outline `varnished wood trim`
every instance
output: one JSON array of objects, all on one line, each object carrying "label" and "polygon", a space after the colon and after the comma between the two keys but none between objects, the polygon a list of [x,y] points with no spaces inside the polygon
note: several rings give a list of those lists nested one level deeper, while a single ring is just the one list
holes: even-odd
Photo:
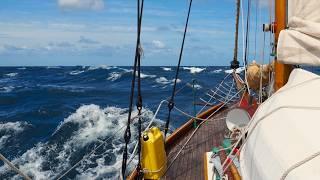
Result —
[{"label": "varnished wood trim", "polygon": [[[180,137],[184,135],[188,132],[193,128],[193,119],[190,119],[183,125],[177,129],[166,139],[165,144],[166,149],[170,148],[170,146],[174,144]],[[218,110],[223,104],[221,103],[217,105],[216,105],[201,113],[196,117],[200,118],[204,118],[203,119],[208,117],[214,112]],[[127,180],[133,180],[136,178],[137,174],[137,172],[135,168],[127,178]],[[221,110],[223,109],[222,107]]]},{"label": "varnished wood trim", "polygon": [[[174,131],[166,140],[166,149],[170,147],[174,142],[182,136],[186,134],[189,130],[193,128],[193,125],[194,119],[191,119],[188,121],[183,125]],[[219,104],[208,109],[208,110],[201,113],[196,117],[201,118],[203,119],[208,117],[215,111],[222,106],[222,103]]]},{"label": "varnished wood trim", "polygon": [[[279,35],[281,31],[282,30],[286,28],[287,4],[287,0],[275,0],[275,21],[276,19],[275,28],[275,41],[277,44],[279,36]],[[290,74],[293,69],[293,67],[294,66],[285,64],[279,63],[276,59],[275,64],[275,82],[274,86],[275,90],[278,90],[279,89],[287,83],[288,79]]]},{"label": "varnished wood trim", "polygon": [[205,151],[204,156],[204,176],[205,180],[208,180],[208,174],[207,161],[207,154]]}]

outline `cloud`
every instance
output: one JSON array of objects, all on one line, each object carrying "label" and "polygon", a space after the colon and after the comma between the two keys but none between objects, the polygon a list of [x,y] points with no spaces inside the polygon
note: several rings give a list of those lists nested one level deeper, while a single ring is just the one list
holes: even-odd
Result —
[{"label": "cloud", "polygon": [[104,1],[102,0],[58,0],[58,4],[60,8],[65,9],[83,9],[96,10],[100,10],[104,8]]},{"label": "cloud", "polygon": [[88,44],[99,44],[99,42],[85,37],[84,36],[80,36],[80,40],[78,41],[79,43]]},{"label": "cloud", "polygon": [[158,40],[153,40],[152,43],[153,47],[158,48],[160,49],[165,48],[165,44],[162,42]]}]

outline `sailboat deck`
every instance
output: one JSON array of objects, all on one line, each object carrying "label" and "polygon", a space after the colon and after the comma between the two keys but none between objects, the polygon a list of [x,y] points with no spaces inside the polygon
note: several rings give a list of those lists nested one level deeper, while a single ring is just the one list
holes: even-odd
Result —
[{"label": "sailboat deck", "polygon": [[[190,136],[193,133],[194,129],[193,129],[188,132],[179,140],[168,149],[167,148],[168,156],[168,161],[167,165],[172,164],[166,173],[163,179],[184,179],[182,180],[191,179],[205,179],[204,174],[204,153],[212,150],[212,148],[216,146],[220,146],[223,140],[226,129],[225,117],[229,109],[225,109],[216,115],[212,118],[203,123],[196,133],[194,134],[192,138],[186,146],[181,152],[177,159],[172,163],[173,159]],[[229,175],[229,180],[233,177]],[[222,162],[224,159],[222,157]]]}]

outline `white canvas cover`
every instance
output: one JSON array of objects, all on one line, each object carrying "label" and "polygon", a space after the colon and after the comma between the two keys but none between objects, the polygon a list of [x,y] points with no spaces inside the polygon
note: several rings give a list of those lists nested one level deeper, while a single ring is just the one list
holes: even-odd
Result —
[{"label": "white canvas cover", "polygon": [[320,66],[320,0],[288,0],[288,29],[281,31],[278,42],[277,51],[277,56],[279,61],[288,64],[303,64],[307,65]]},{"label": "white canvas cover", "polygon": [[[248,138],[240,154],[240,158],[241,172],[244,180],[278,180],[282,178],[288,180],[299,180],[320,179],[320,156],[316,156],[291,171],[288,170],[298,163],[309,158],[320,151],[320,140],[319,142],[320,133],[320,76],[301,69],[294,69],[291,74],[288,83],[262,104],[259,107],[253,117],[249,126]],[[284,175],[287,170],[287,176]]]}]

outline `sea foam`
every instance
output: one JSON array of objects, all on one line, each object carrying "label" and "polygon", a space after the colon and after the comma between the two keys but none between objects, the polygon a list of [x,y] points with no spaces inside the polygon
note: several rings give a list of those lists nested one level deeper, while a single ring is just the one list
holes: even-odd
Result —
[{"label": "sea foam", "polygon": [[184,70],[189,70],[191,74],[199,73],[205,70],[206,68],[191,67],[183,67]]},{"label": "sea foam", "polygon": [[[86,158],[75,170],[79,174],[74,177],[74,173],[66,177],[80,179],[98,179],[102,178],[113,179],[117,179],[119,171],[121,167],[122,155],[122,151],[124,144],[123,135],[127,122],[128,110],[115,107],[110,107],[102,108],[96,105],[84,105],[80,107],[72,114],[61,122],[49,140],[44,143],[40,142],[20,156],[12,160],[22,171],[26,173],[34,179],[52,179],[56,178],[68,169],[85,155],[83,152],[89,152],[95,147],[105,140],[106,142],[100,149]],[[0,178],[19,179],[18,175],[12,174],[10,169],[6,166],[0,166]],[[153,113],[149,109],[144,109],[142,116],[143,127],[145,127],[149,120],[153,117]],[[131,127],[132,140],[136,140],[137,130],[137,120],[133,120]],[[135,141],[129,142],[129,156],[135,144]],[[132,117],[137,116],[137,111],[132,111]],[[155,120],[156,124],[164,124],[159,120]],[[132,163],[129,167],[133,167]]]},{"label": "sea foam", "polygon": [[19,122],[14,122],[0,123],[0,149],[4,148],[8,140],[10,140],[10,138],[12,138],[23,131],[29,124],[27,122],[23,122],[17,121]]},{"label": "sea foam", "polygon": [[12,77],[14,77],[18,75],[18,73],[7,73],[9,74],[5,74],[5,76]]}]

